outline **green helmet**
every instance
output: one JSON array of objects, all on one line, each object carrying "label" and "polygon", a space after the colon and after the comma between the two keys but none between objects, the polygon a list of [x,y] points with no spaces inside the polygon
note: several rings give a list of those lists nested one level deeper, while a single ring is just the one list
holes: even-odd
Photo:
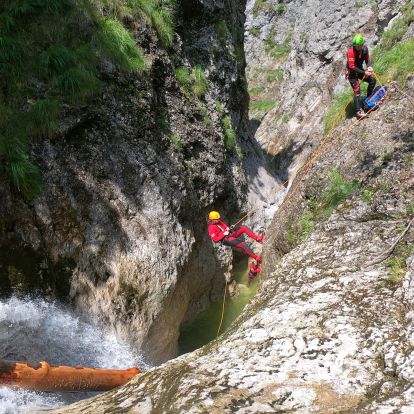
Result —
[{"label": "green helmet", "polygon": [[361,35],[363,34],[356,34],[353,39],[353,45],[355,46],[359,46],[363,45],[365,41],[363,36]]}]

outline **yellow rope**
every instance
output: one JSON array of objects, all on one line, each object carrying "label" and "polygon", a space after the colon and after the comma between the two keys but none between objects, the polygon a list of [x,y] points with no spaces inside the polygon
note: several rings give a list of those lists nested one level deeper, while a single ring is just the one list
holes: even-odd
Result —
[{"label": "yellow rope", "polygon": [[227,290],[227,279],[226,277],[226,282],[224,292],[223,302],[222,307],[222,311],[220,323],[218,328],[216,337],[218,337],[221,329],[224,316],[225,303]]}]

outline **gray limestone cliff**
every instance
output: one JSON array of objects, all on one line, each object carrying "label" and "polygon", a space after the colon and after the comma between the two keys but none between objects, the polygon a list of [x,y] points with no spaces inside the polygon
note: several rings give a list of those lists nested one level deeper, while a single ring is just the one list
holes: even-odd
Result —
[{"label": "gray limestone cliff", "polygon": [[[266,276],[259,292],[225,334],[199,350],[171,361],[138,377],[123,387],[98,397],[55,411],[61,413],[273,413],[277,412],[316,413],[354,412],[369,413],[410,412],[414,404],[412,284],[414,228],[408,226],[413,220],[414,179],[413,155],[414,151],[413,110],[405,110],[409,102],[394,90],[390,101],[366,120],[353,126],[351,133],[333,141],[314,164],[308,176],[292,187],[299,204],[301,195],[320,195],[332,167],[344,174],[346,183],[358,176],[359,183],[344,202],[337,207],[329,218],[316,223],[313,231],[305,240],[276,261],[271,258],[276,254],[274,237],[281,228],[287,231],[288,227],[277,215],[271,228],[266,249]],[[340,134],[346,131],[354,120],[349,120],[336,131]],[[414,84],[408,92],[413,96]]]},{"label": "gray limestone cliff", "polygon": [[[142,348],[153,362],[175,357],[180,323],[208,305],[212,299],[220,298],[224,283],[223,275],[230,265],[230,256],[224,252],[217,254],[206,234],[206,213],[213,208],[236,214],[245,205],[247,181],[238,152],[225,143],[223,117],[228,116],[239,135],[237,146],[249,145],[250,137],[243,132],[248,101],[244,78],[243,37],[244,4],[235,2],[188,2],[180,2],[177,12],[177,33],[174,44],[168,54],[160,45],[155,32],[143,21],[129,22],[130,30],[150,61],[147,74],[126,74],[108,61],[101,62],[100,76],[104,86],[101,93],[81,107],[67,107],[61,117],[59,132],[52,137],[33,140],[30,154],[43,176],[43,191],[33,203],[26,203],[13,191],[4,175],[0,176],[2,200],[0,208],[0,278],[3,291],[23,294],[35,291],[72,302],[79,310],[95,317],[105,326]],[[189,72],[198,65],[204,70],[209,86],[204,98],[198,100],[177,81],[176,70],[184,67]]]}]

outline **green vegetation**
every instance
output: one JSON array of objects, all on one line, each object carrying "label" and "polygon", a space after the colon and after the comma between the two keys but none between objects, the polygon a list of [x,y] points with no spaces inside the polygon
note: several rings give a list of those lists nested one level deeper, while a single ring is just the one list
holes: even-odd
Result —
[{"label": "green vegetation", "polygon": [[157,127],[160,131],[167,132],[171,131],[170,130],[170,124],[168,116],[168,114],[164,108],[160,107],[157,111],[155,115],[155,123]]},{"label": "green vegetation", "polygon": [[396,21],[388,31],[384,32],[382,36],[378,46],[376,49],[376,53],[380,53],[389,50],[397,44],[403,37],[411,23],[414,22],[414,2],[412,1],[403,7],[402,17]]},{"label": "green vegetation", "polygon": [[171,141],[177,149],[181,149],[182,147],[182,141],[180,137],[176,134],[172,133],[169,137]]},{"label": "green vegetation", "polygon": [[221,122],[222,127],[224,135],[224,143],[228,151],[230,151],[235,147],[236,143],[236,137],[237,139],[236,133],[233,128],[232,126],[230,117],[224,114],[224,108],[222,104],[218,101],[216,101],[216,108],[219,114],[220,114]]},{"label": "green vegetation", "polygon": [[372,190],[368,189],[364,189],[361,194],[361,200],[367,203],[370,203],[372,200],[375,194],[376,193]]},{"label": "green vegetation", "polygon": [[400,283],[405,274],[407,270],[406,262],[409,256],[413,253],[414,249],[414,244],[410,243],[405,243],[407,244],[402,244],[396,247],[392,255],[392,257],[387,260],[386,264],[388,272],[388,282],[395,285]]},{"label": "green vegetation", "polygon": [[285,4],[281,3],[280,3],[276,5],[275,10],[275,11],[279,16],[284,14],[286,12],[286,8]]},{"label": "green vegetation", "polygon": [[125,69],[129,71],[141,71],[145,69],[145,62],[142,51],[137,46],[135,41],[131,35],[119,21],[111,18],[105,18],[102,21],[99,29],[97,35],[108,57],[117,62]]},{"label": "green vegetation", "polygon": [[244,62],[244,53],[242,48],[238,47],[234,47],[233,52],[232,50],[232,55],[236,61],[237,65],[239,66],[243,66]]},{"label": "green vegetation", "polygon": [[255,0],[252,11],[254,19],[255,18],[256,18],[260,10],[262,10],[266,8],[269,8],[270,6],[266,4],[265,0]]},{"label": "green vegetation", "polygon": [[286,59],[291,50],[290,43],[292,38],[292,34],[290,33],[281,44],[276,42],[273,37],[271,37],[265,40],[265,50],[266,54],[267,54],[273,58],[278,60],[282,60]]},{"label": "green vegetation", "polygon": [[353,116],[355,110],[353,103],[353,93],[352,89],[348,89],[336,95],[333,102],[330,106],[324,118],[324,133],[327,134],[337,126],[348,116]]},{"label": "green vegetation", "polygon": [[414,216],[414,202],[413,202],[407,207],[406,214],[407,217]]},{"label": "green vegetation", "polygon": [[411,57],[414,56],[414,39],[411,39],[405,42],[400,42],[391,49],[383,53],[378,52],[374,54],[377,58],[374,62],[374,68],[377,74],[383,79],[391,79],[396,81],[403,85],[406,83],[406,75],[414,71],[414,59]]},{"label": "green vegetation", "polygon": [[281,69],[274,69],[272,70],[268,70],[268,73],[266,79],[268,83],[278,82],[278,83],[282,82],[284,77],[283,70]]},{"label": "green vegetation", "polygon": [[258,95],[264,92],[266,88],[259,86],[252,88],[249,90],[249,94],[252,95]]},{"label": "green vegetation", "polygon": [[195,96],[200,99],[203,98],[209,87],[209,83],[207,78],[203,70],[200,66],[197,66],[190,71],[184,67],[180,67],[176,69],[175,73],[179,84],[181,89],[186,95],[191,96]]},{"label": "green vegetation", "polygon": [[203,118],[203,122],[207,125],[212,125],[212,122],[209,116],[209,114],[207,108],[204,104],[201,104],[199,108],[199,111]]},{"label": "green vegetation", "polygon": [[208,89],[209,85],[208,80],[203,70],[200,66],[196,66],[193,70],[193,77],[194,81],[193,90],[194,94],[199,98],[204,97],[204,96]]},{"label": "green vegetation", "polygon": [[255,26],[251,28],[250,31],[251,34],[256,37],[259,37],[261,32],[260,27],[256,26]]},{"label": "green vegetation", "polygon": [[190,95],[192,94],[192,88],[193,80],[190,71],[184,67],[178,67],[175,71],[176,77],[181,89],[185,94]]},{"label": "green vegetation", "polygon": [[250,109],[255,112],[262,113],[266,113],[270,111],[276,104],[276,100],[259,100],[255,101],[252,101],[250,105]]},{"label": "green vegetation", "polygon": [[[384,32],[378,46],[372,52],[375,73],[379,75],[381,79],[392,79],[404,85],[406,81],[406,75],[414,71],[414,39],[403,42],[401,40],[407,30],[409,25],[414,21],[414,2],[412,1],[404,6],[402,18],[396,21],[390,30]],[[336,127],[346,117],[351,117],[355,112],[353,105],[353,94],[350,88],[335,97],[325,116],[324,122],[325,124],[325,133]],[[361,87],[364,88],[361,92],[362,96],[366,91],[366,84],[361,81]]]},{"label": "green vegetation", "polygon": [[50,137],[58,131],[60,111],[63,105],[74,105],[84,102],[100,90],[101,84],[99,77],[99,62],[105,57],[125,71],[138,72],[145,70],[146,64],[143,52],[123,23],[123,19],[129,19],[139,14],[145,15],[157,31],[164,45],[169,46],[173,40],[173,3],[157,0],[82,0],[75,2],[68,0],[20,0],[11,2],[2,2],[0,6],[0,76],[2,89],[0,95],[0,154],[3,164],[15,188],[27,200],[33,199],[41,189],[41,178],[37,167],[32,164],[27,153],[31,137]]},{"label": "green vegetation", "polygon": [[220,44],[223,45],[226,43],[226,40],[229,32],[225,21],[223,20],[221,20],[217,22],[216,21],[215,28]]},{"label": "green vegetation", "polygon": [[319,195],[310,197],[308,200],[306,208],[300,220],[298,225],[292,225],[288,234],[288,240],[296,242],[303,242],[313,230],[314,226],[316,222],[328,219],[337,206],[347,199],[358,187],[358,181],[354,180],[349,182],[345,180],[342,174],[335,170],[331,174],[326,190]]}]

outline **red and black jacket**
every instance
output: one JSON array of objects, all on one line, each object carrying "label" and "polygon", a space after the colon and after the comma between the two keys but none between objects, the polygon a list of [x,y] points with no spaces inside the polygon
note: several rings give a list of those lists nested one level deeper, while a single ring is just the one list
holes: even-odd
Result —
[{"label": "red and black jacket", "polygon": [[371,66],[371,61],[368,49],[368,47],[364,45],[362,50],[358,51],[354,46],[348,48],[347,55],[347,68],[349,72],[349,77],[357,78],[359,73],[359,75],[364,75],[365,71],[363,67],[363,63],[366,63],[367,67]]},{"label": "red and black jacket", "polygon": [[209,221],[208,228],[208,232],[211,239],[216,243],[222,241],[226,236],[223,232],[230,231],[229,227],[223,221],[219,220],[219,222],[214,224],[210,222]]}]

